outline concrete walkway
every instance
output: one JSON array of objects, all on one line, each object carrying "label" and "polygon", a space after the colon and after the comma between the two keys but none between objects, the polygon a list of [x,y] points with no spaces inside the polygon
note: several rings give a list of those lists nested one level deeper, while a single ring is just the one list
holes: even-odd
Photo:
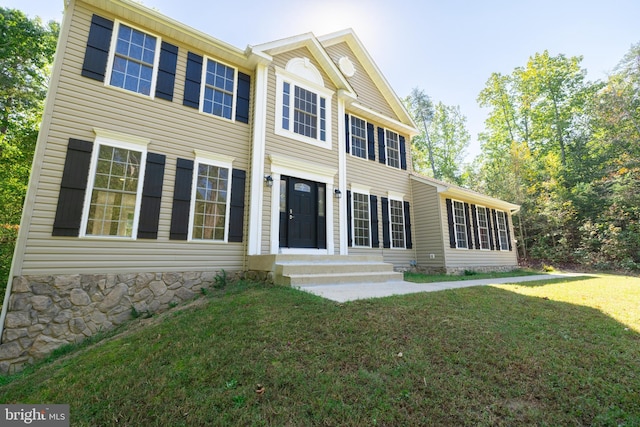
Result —
[{"label": "concrete walkway", "polygon": [[416,283],[404,281],[400,281],[377,283],[344,284],[326,285],[310,285],[298,287],[300,289],[337,302],[344,302],[362,299],[374,298],[422,292],[429,292],[475,286],[533,281],[582,276],[589,276],[584,274],[570,273],[563,273],[559,274],[550,274],[501,278],[457,281],[426,283]]}]

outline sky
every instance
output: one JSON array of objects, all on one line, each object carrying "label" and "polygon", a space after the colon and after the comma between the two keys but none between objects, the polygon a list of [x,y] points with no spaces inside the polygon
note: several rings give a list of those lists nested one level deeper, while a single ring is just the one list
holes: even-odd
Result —
[{"label": "sky", "polygon": [[[581,66],[587,70],[587,78],[592,81],[605,79],[634,44],[640,43],[640,0],[328,0],[245,0],[241,1],[165,0],[143,0],[142,4],[183,23],[242,49],[246,47],[309,32],[319,36],[347,28],[353,29],[397,95],[404,99],[414,87],[423,90],[436,102],[458,107],[467,119],[466,125],[471,137],[466,159],[470,162],[481,150],[476,136],[483,131],[488,110],[480,108],[476,100],[492,72],[509,74],[517,67],[524,67],[529,57],[547,50],[552,55],[583,56]],[[0,0],[0,6],[22,10],[31,18],[38,16],[43,20],[62,20],[63,0]]]}]

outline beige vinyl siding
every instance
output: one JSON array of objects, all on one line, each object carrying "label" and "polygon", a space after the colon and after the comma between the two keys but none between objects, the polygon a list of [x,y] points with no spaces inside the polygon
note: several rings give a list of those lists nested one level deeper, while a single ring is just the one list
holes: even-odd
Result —
[{"label": "beige vinyl siding", "polygon": [[333,61],[337,63],[339,59],[346,56],[351,60],[356,71],[353,77],[348,78],[348,82],[353,88],[357,96],[357,102],[372,110],[399,121],[399,119],[380,92],[366,70],[345,41],[335,45],[327,47],[326,50]]},{"label": "beige vinyl siding", "polygon": [[[166,38],[162,39],[179,47],[173,103],[160,99],[152,99],[105,85],[100,82],[80,76],[92,12],[81,3],[75,8],[54,105],[49,125],[41,130],[47,136],[45,152],[41,159],[41,173],[33,204],[29,208],[33,210],[22,265],[17,264],[13,274],[56,274],[164,271],[215,270],[223,268],[230,270],[242,269],[244,261],[244,243],[207,243],[169,240],[176,162],[177,158],[194,159],[194,149],[234,156],[233,167],[249,172],[250,125],[232,122],[202,113],[182,105],[186,56],[191,47]],[[166,158],[158,235],[158,240],[138,240],[107,238],[59,238],[51,235],[66,152],[69,137],[94,142],[96,127],[142,137],[149,138],[148,152],[164,154]],[[247,223],[249,176],[247,176],[245,208],[245,237]],[[96,13],[109,19],[114,18],[100,11]],[[210,54],[215,57],[215,47],[211,46]],[[247,69],[239,70],[251,74]]]},{"label": "beige vinyl siding", "polygon": [[[448,221],[446,205],[446,196],[440,194],[440,212],[444,241],[446,264],[447,268],[467,268],[480,267],[503,266],[517,266],[517,252],[514,247],[512,251],[504,250],[488,250],[466,249],[458,249],[450,248],[449,243],[449,238]],[[511,236],[513,236],[512,219],[509,214],[509,224]],[[496,209],[495,207],[487,206],[487,208]]]},{"label": "beige vinyl siding", "polygon": [[440,268],[445,268],[443,229],[439,221],[440,215],[440,199],[436,187],[432,186],[412,180],[412,188],[414,204],[413,209],[415,215],[412,222],[413,231],[415,236],[414,246],[416,250],[417,263],[419,267]]},{"label": "beige vinyl siding", "polygon": [[[346,153],[346,169],[347,189],[351,184],[369,188],[370,194],[378,197],[379,232],[380,244],[383,245],[381,201],[382,197],[388,198],[389,192],[404,194],[403,201],[409,201],[411,205],[412,239],[414,243],[413,249],[349,248],[349,254],[366,254],[376,250],[381,251],[385,261],[393,264],[398,267],[408,267],[411,260],[416,260],[415,245],[415,219],[409,171],[389,166],[379,162],[378,124],[372,123],[375,127],[375,149],[376,161],[365,159]],[[411,160],[409,139],[405,135],[407,156],[407,166],[410,170]]]},{"label": "beige vinyl siding", "polygon": [[[300,48],[276,56],[268,71],[267,108],[266,117],[265,174],[270,170],[269,155],[278,155],[308,162],[312,165],[319,165],[335,169],[336,173],[333,184],[338,187],[338,172],[339,154],[337,113],[338,109],[337,94],[333,95],[330,101],[331,107],[331,115],[330,119],[331,133],[328,137],[331,142],[331,150],[275,134],[275,127],[276,108],[282,108],[276,101],[276,83],[275,66],[285,69],[288,61],[294,58],[309,58],[311,62],[321,73],[325,88],[335,91],[335,86],[307,48]],[[262,218],[262,232],[261,253],[270,253],[271,192],[265,190]],[[336,199],[333,204],[334,240],[334,252],[339,253],[339,206]],[[327,193],[328,198],[333,196]]]}]

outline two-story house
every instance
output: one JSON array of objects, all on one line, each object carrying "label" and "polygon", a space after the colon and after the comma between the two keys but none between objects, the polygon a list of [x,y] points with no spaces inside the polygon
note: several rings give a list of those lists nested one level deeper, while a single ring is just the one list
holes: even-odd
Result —
[{"label": "two-story house", "polygon": [[66,0],[65,11],[1,322],[0,371],[7,372],[44,355],[61,344],[77,341],[127,320],[133,310],[154,312],[191,298],[223,272],[260,272],[283,284],[351,281],[400,280],[400,269],[419,268],[427,270],[501,269],[517,267],[511,219],[518,206],[412,173],[410,140],[418,132],[410,116],[354,32],[347,30],[319,37],[310,33],[239,49],[130,0]]}]

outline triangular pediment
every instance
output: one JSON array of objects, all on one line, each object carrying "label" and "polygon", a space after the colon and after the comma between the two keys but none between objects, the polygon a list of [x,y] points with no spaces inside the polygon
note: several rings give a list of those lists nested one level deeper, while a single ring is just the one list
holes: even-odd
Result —
[{"label": "triangular pediment", "polygon": [[384,116],[392,121],[399,122],[411,136],[417,134],[416,126],[401,100],[397,95],[371,57],[360,40],[351,28],[319,37],[318,40],[355,90],[357,98],[352,104],[355,111],[361,110],[365,116],[375,112]]},{"label": "triangular pediment", "polygon": [[[355,93],[347,80],[336,65],[313,33],[306,33],[300,35],[258,45],[249,47],[252,52],[273,57],[302,49],[307,51],[313,58],[315,62],[338,90],[347,97],[355,97]],[[287,71],[291,72],[312,82],[317,82],[319,70],[314,70],[315,66],[303,58],[298,61],[289,62]]]},{"label": "triangular pediment", "polygon": [[[342,31],[319,37],[311,33],[307,33],[250,47],[252,53],[272,57],[303,49],[309,52],[315,62],[347,101],[349,108],[355,113],[393,128],[411,136],[417,134],[416,126],[399,98],[395,93],[351,28]],[[300,61],[294,74],[308,77],[313,82],[313,71],[302,69],[305,65],[310,68],[308,63]]]}]

